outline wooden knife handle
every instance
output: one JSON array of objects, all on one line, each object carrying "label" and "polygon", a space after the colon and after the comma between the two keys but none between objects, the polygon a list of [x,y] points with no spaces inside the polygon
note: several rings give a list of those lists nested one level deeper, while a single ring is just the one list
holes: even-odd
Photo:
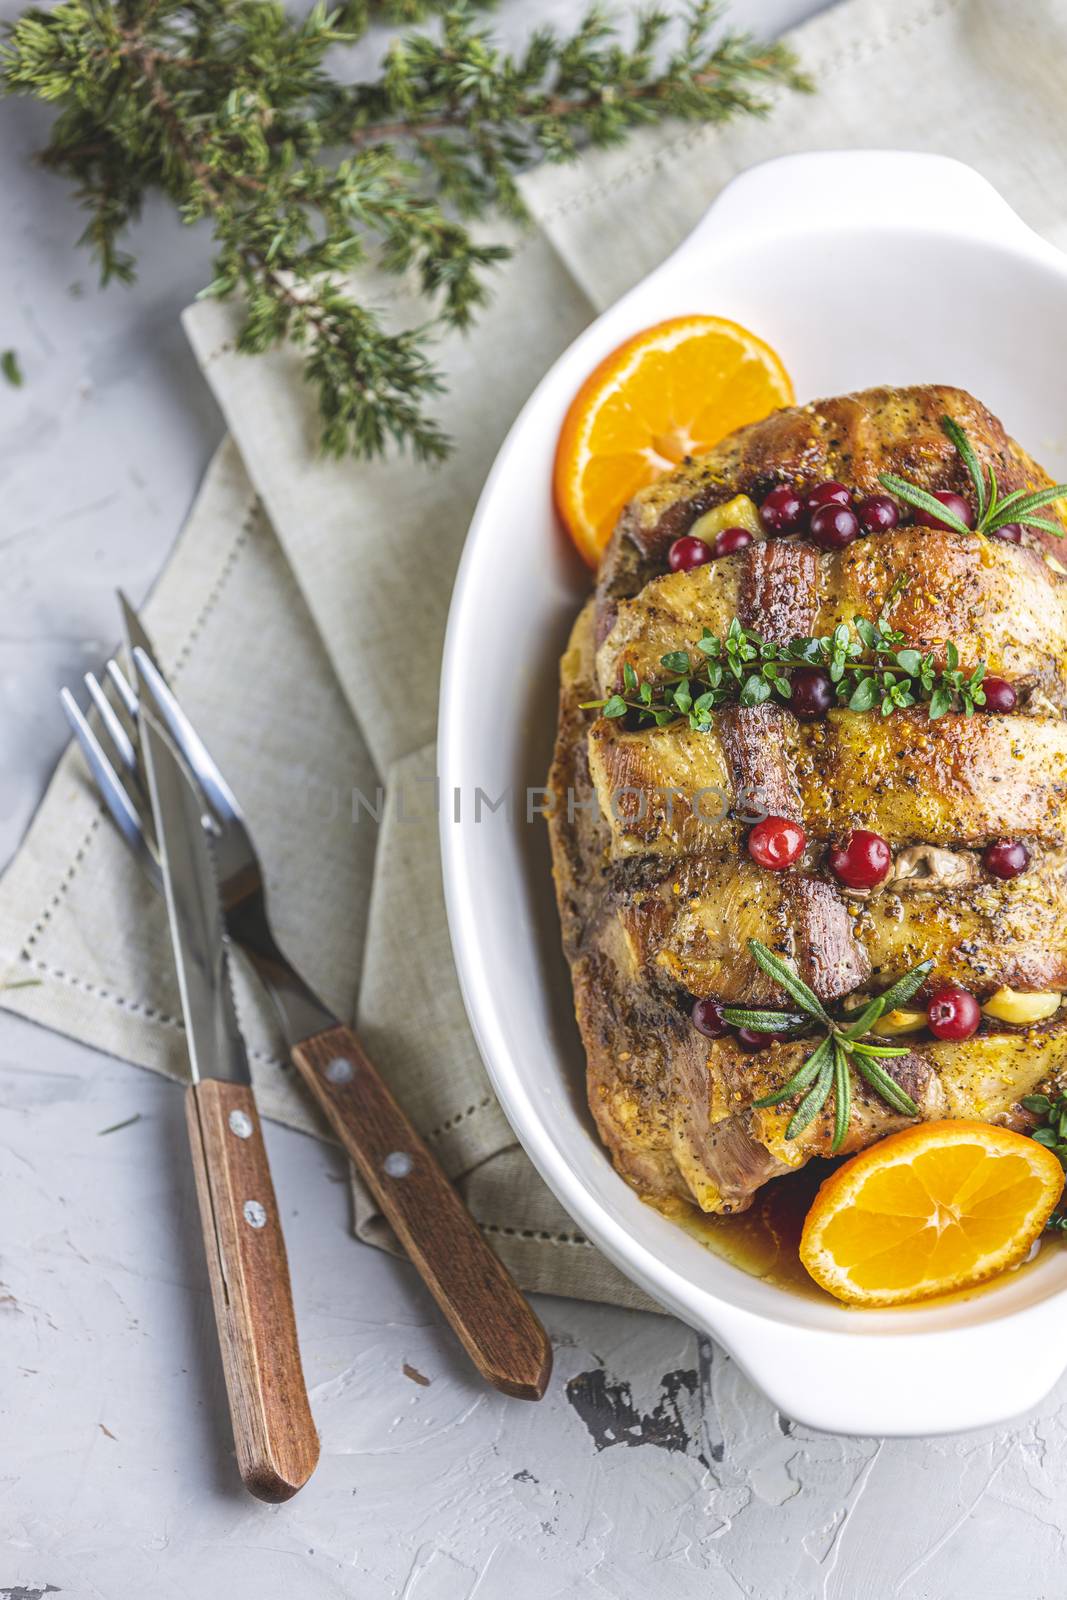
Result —
[{"label": "wooden knife handle", "polygon": [[319,1447],[302,1371],[286,1252],[258,1114],[250,1087],[207,1078],[191,1085],[186,1096],[187,1121],[216,1319],[240,1474],[250,1493],[267,1502],[286,1501],[304,1485],[317,1465]]},{"label": "wooden knife handle", "polygon": [[544,1329],[507,1270],[490,1249],[471,1214],[369,1060],[354,1032],[338,1024],[294,1046],[291,1057],[331,1122],[334,1129],[479,1372],[491,1384],[511,1396],[534,1400],[542,1398],[551,1372],[552,1348]]}]

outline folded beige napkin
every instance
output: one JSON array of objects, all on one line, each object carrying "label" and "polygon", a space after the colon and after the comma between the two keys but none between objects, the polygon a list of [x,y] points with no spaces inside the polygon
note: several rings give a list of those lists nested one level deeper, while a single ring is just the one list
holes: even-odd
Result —
[{"label": "folded beige napkin", "polygon": [[[650,1303],[594,1251],[534,1174],[492,1096],[458,996],[443,908],[432,787],[439,661],[452,577],[474,503],[504,432],[540,375],[578,331],[680,241],[727,180],[757,160],[805,149],[871,145],[939,151],[972,162],[1040,232],[1067,245],[1067,118],[1058,77],[1067,41],[1067,0],[851,0],[799,29],[794,42],[819,85],[816,97],[783,99],[766,122],[651,131],[571,168],[540,168],[523,186],[535,222],[513,236],[515,256],[498,274],[494,304],[470,336],[446,338],[438,353],[449,380],[442,415],[457,444],[453,458],[440,470],[319,459],[314,411],[291,352],[250,360],[233,354],[234,309],[208,301],[186,313],[187,333],[228,420],[233,441],[222,448],[146,613],[163,661],[246,807],[268,868],[280,935],[333,1006],[356,1019],[372,1053],[463,1192],[494,1245],[527,1288],[645,1307]],[[76,752],[66,753],[24,845],[0,885],[0,953],[7,976],[38,976],[41,986],[0,993],[0,1004],[132,1061],[183,1077],[181,1030],[162,914],[87,792]],[[287,1067],[261,998],[250,981],[238,994],[263,1110],[292,1125],[322,1131]],[[422,313],[403,285],[367,281],[367,293],[406,323]],[[358,1185],[355,1223],[361,1239],[390,1246],[389,1232]]]}]

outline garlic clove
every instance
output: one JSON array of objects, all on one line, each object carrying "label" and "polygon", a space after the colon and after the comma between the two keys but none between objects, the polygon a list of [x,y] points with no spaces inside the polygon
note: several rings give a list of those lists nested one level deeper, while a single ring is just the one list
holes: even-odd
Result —
[{"label": "garlic clove", "polygon": [[702,540],[709,545],[713,544],[718,534],[728,528],[739,527],[751,533],[754,539],[763,539],[767,535],[755,504],[747,495],[738,495],[730,500],[713,508],[700,517],[687,531],[688,535]]},{"label": "garlic clove", "polygon": [[1005,986],[997,990],[981,1007],[985,1015],[994,1019],[1017,1025],[1027,1025],[1049,1019],[1059,1008],[1062,996],[1057,992],[1019,992]]},{"label": "garlic clove", "polygon": [[926,1011],[921,1011],[902,1009],[895,1009],[890,1011],[874,1023],[871,1031],[879,1035],[890,1036],[917,1031],[927,1025],[928,1019]]}]

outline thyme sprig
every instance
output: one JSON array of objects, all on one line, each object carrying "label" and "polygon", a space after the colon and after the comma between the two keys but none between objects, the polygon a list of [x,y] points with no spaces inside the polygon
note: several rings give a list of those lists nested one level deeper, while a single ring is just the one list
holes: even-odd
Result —
[{"label": "thyme sprig", "polygon": [[1022,1096],[1021,1104],[1026,1110],[1041,1117],[1042,1121],[1031,1131],[1031,1137],[1038,1143],[1050,1149],[1067,1171],[1067,1095],[1062,1094],[1053,1097],[1043,1094]]},{"label": "thyme sprig", "polygon": [[[1021,1104],[1026,1110],[1040,1117],[1040,1121],[1030,1135],[1036,1142],[1051,1150],[1067,1171],[1067,1095],[1062,1094],[1052,1097],[1045,1094],[1034,1094],[1022,1097]],[[1067,1212],[1054,1212],[1046,1222],[1046,1231],[1067,1233]]]},{"label": "thyme sprig", "polygon": [[834,1017],[794,969],[759,940],[749,939],[747,948],[760,968],[786,991],[802,1015],[739,1007],[725,1007],[722,1014],[728,1023],[768,1034],[790,1032],[813,1021],[824,1029],[824,1036],[789,1080],[777,1091],[753,1102],[758,1109],[775,1106],[797,1094],[804,1093],[788,1124],[785,1137],[794,1140],[818,1115],[833,1090],[835,1114],[831,1150],[836,1153],[844,1143],[850,1121],[852,1098],[851,1072],[854,1068],[892,1109],[903,1115],[918,1115],[918,1106],[882,1066],[881,1061],[910,1054],[906,1047],[870,1043],[865,1037],[882,1015],[907,1003],[921,987],[933,967],[932,960],[923,961],[876,998]]},{"label": "thyme sprig", "polygon": [[1002,498],[993,466],[984,472],[965,430],[947,415],[940,419],[941,427],[961,457],[973,484],[976,510],[976,522],[973,530],[925,489],[893,474],[879,473],[879,481],[889,492],[913,507],[930,513],[957,532],[985,537],[1009,524],[1018,523],[1037,528],[1056,537],[1063,537],[1063,529],[1056,523],[1032,514],[1067,495],[1067,483],[1036,491],[1017,490]]},{"label": "thyme sprig", "polygon": [[669,652],[659,659],[668,677],[656,685],[640,680],[630,662],[623,665],[623,692],[583,704],[583,709],[597,709],[608,719],[634,715],[638,726],[665,726],[685,717],[693,729],[708,730],[717,707],[735,700],[743,707],[754,707],[773,698],[790,699],[792,670],[804,665],[826,669],[840,703],[860,713],[879,708],[882,715],[925,702],[932,721],[958,706],[967,716],[984,703],[984,660],[969,672],[961,668],[958,647],[950,641],[945,644],[945,666],[938,670],[932,653],[905,646],[905,635],[888,625],[888,610],[908,581],[902,574],[893,584],[874,623],[859,616],[823,636],[774,641],[742,626],[736,616],[722,639],[705,628],[694,655],[685,650]]}]

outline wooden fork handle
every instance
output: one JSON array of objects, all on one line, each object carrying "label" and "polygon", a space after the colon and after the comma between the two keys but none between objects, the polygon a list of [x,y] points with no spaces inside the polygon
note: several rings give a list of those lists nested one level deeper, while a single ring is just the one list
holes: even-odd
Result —
[{"label": "wooden fork handle", "polygon": [[250,1493],[270,1503],[287,1500],[307,1482],[318,1461],[319,1443],[310,1410],[300,1358],[286,1252],[258,1114],[250,1087],[206,1078],[190,1086],[186,1098],[187,1121],[216,1320],[240,1474]]},{"label": "wooden fork handle", "polygon": [[551,1372],[552,1349],[544,1329],[505,1267],[492,1252],[470,1213],[370,1061],[353,1031],[338,1024],[295,1045],[291,1058],[325,1112],[334,1129],[479,1372],[491,1384],[511,1396],[534,1400],[542,1398]]}]

